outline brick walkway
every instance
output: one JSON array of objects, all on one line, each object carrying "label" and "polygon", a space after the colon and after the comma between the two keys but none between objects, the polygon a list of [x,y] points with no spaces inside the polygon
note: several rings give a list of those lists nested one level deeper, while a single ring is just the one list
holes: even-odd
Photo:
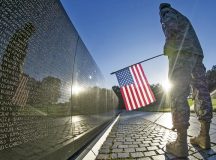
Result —
[{"label": "brick walkway", "polygon": [[[172,131],[166,127],[167,123],[164,128],[164,126],[157,124],[152,121],[145,119],[145,113],[139,112],[127,112],[122,113],[118,121],[113,128],[111,132],[102,146],[97,157],[97,160],[106,159],[122,159],[127,160],[131,159],[146,160],[163,160],[178,159],[172,155],[164,153],[166,141],[173,141],[176,137],[176,132]],[[216,144],[212,143],[212,148],[209,150],[201,150],[200,148],[192,146],[189,142],[189,155],[188,159],[192,160],[199,159],[216,160]]]}]

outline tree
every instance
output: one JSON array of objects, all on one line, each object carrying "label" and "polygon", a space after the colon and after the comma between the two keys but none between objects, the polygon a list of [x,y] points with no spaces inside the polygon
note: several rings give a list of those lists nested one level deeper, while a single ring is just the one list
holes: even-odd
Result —
[{"label": "tree", "polygon": [[208,86],[210,92],[211,92],[216,89],[216,65],[214,65],[211,70],[208,70],[206,74],[207,78]]},{"label": "tree", "polygon": [[40,94],[40,90],[41,82],[36,80],[37,79],[35,79],[31,77],[30,77],[28,81],[28,87],[29,93],[28,97],[27,104],[32,105],[40,104],[41,103],[40,96],[41,98]]},{"label": "tree", "polygon": [[42,104],[53,104],[57,102],[61,95],[60,90],[61,84],[61,80],[57,78],[49,76],[47,77],[46,77],[42,80],[40,88],[40,99]]},{"label": "tree", "polygon": [[78,94],[73,94],[70,100],[73,107],[73,111],[77,112],[80,114],[94,114],[111,111],[115,108],[116,110],[117,106],[117,99],[113,91],[109,89],[97,87],[98,86],[93,86],[95,87],[87,87],[83,89],[83,91]]}]

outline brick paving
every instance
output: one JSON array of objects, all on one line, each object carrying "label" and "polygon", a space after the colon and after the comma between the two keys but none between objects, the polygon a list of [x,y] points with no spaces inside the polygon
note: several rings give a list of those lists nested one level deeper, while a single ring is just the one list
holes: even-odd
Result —
[{"label": "brick paving", "polygon": [[[141,160],[165,160],[178,159],[170,154],[165,153],[165,144],[169,141],[175,140],[176,136],[176,132],[174,132],[165,126],[163,126],[146,119],[145,117],[145,113],[135,112],[126,112],[122,113],[119,119],[112,129],[112,130],[106,140],[102,146],[96,159],[98,160],[105,159],[119,159],[130,160],[134,159]],[[216,143],[211,143],[212,146],[210,150],[201,150],[200,148],[193,146],[189,143],[189,138],[188,136],[189,153],[188,160],[200,160],[204,159],[209,160],[216,160]]]}]

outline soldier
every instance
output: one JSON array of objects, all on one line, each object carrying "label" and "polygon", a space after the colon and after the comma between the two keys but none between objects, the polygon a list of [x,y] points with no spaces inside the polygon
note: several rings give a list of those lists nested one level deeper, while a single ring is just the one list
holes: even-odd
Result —
[{"label": "soldier", "polygon": [[118,86],[113,86],[112,89],[115,93],[118,98],[118,109],[125,109],[126,108],[124,103],[123,98],[121,94],[120,89]]},{"label": "soldier", "polygon": [[190,139],[191,144],[197,145],[204,149],[210,149],[210,138],[209,133],[210,125],[212,117],[212,104],[208,88],[205,74],[206,72],[205,66],[203,64],[203,52],[196,34],[190,22],[186,17],[176,10],[172,8],[170,4],[166,3],[161,3],[159,8],[160,10],[160,20],[164,34],[165,34],[166,40],[164,47],[164,54],[168,56],[169,64],[169,78],[173,85],[170,95],[170,103],[172,115],[173,128],[177,130],[177,137],[176,141],[167,143],[166,146],[166,151],[178,157],[185,157],[188,155],[187,134],[187,130],[189,126],[189,120],[190,112],[189,105],[187,101],[187,98],[189,95],[191,85],[193,92],[193,98],[195,102],[195,111],[201,126],[200,132],[198,136]]}]

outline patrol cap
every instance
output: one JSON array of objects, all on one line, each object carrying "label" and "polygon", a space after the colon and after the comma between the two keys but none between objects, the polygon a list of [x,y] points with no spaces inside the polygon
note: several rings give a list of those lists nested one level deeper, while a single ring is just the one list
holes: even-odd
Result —
[{"label": "patrol cap", "polygon": [[170,8],[172,6],[168,3],[161,3],[159,7],[160,10],[164,8]]}]

